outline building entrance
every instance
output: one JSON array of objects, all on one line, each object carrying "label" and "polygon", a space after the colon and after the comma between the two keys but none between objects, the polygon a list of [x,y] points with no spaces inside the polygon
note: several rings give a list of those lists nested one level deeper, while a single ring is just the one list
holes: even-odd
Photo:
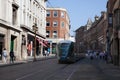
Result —
[{"label": "building entrance", "polygon": [[10,51],[13,50],[14,50],[14,43],[16,42],[14,42],[16,38],[16,36],[12,36],[11,34],[11,42],[10,47]]},{"label": "building entrance", "polygon": [[0,60],[2,60],[2,51],[4,47],[4,35],[1,35],[0,33]]}]

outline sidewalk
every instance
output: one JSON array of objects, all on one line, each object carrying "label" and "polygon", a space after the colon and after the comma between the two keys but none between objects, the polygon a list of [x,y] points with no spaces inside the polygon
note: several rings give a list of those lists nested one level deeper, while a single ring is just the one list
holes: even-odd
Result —
[{"label": "sidewalk", "polygon": [[[9,63],[11,62],[6,63],[2,63],[4,62],[0,61],[0,67],[8,66],[15,65],[22,64],[26,63],[31,62],[33,61],[34,57],[28,57],[27,60],[23,60],[19,61],[21,60],[17,61],[19,60],[14,61],[14,63]],[[38,61],[50,59],[55,58],[55,55],[53,54],[48,55],[50,56],[36,56],[36,61]]]},{"label": "sidewalk", "polygon": [[72,76],[70,80],[120,80],[120,66],[114,66],[114,65],[109,63],[108,65],[104,60],[96,59],[91,60],[87,58],[84,59],[80,61],[78,66],[76,70]]}]

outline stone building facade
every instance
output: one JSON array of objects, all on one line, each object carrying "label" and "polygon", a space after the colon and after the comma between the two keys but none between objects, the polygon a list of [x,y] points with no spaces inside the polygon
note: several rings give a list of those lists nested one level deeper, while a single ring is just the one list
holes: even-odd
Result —
[{"label": "stone building facade", "polygon": [[19,23],[19,16],[18,16],[20,11],[19,6],[20,8],[19,3],[20,3],[19,0],[0,0],[0,54],[1,54],[0,56],[2,57],[2,52],[3,48],[6,48],[9,56],[10,49],[11,50],[13,49],[15,53],[16,59],[17,59],[21,58],[19,57],[21,53],[20,50],[21,52],[21,46],[18,45],[21,45],[21,31]]},{"label": "stone building facade", "polygon": [[113,64],[118,65],[120,65],[120,0],[108,0],[107,7],[107,12],[108,20],[107,35],[107,42],[108,48],[107,46],[108,49],[109,55],[110,53],[112,58]]},{"label": "stone building facade", "polygon": [[[96,26],[96,33],[92,36],[96,36],[94,35],[97,34],[96,37],[97,38],[95,44],[97,45],[95,47],[99,50],[105,52],[106,50],[106,37],[107,23],[107,16],[106,12],[102,11],[101,14],[100,18],[96,21],[94,26]],[[94,40],[94,39],[93,38],[93,40]]]},{"label": "stone building facade", "polygon": [[[9,54],[10,50],[14,50],[15,55],[17,60],[27,59],[28,55],[28,44],[31,44],[31,57],[32,55],[34,50],[32,50],[34,46],[35,38],[35,31],[33,31],[33,26],[37,26],[38,30],[36,33],[36,38],[37,36],[36,42],[40,45],[36,45],[36,52],[41,49],[41,54],[42,52],[42,47],[44,46],[38,43],[41,41],[41,43],[45,40],[46,30],[46,8],[45,1],[48,1],[46,0],[0,0],[0,59],[2,59],[2,52],[3,48],[6,48],[9,56]],[[33,25],[36,24],[38,25]],[[40,52],[39,53],[40,55]]]},{"label": "stone building facade", "polygon": [[[45,41],[46,33],[46,7],[45,0],[21,0],[20,9],[20,27],[22,30],[21,34],[22,38],[22,43],[21,48],[22,54],[21,52],[22,58],[26,59],[27,56],[33,56],[35,52],[37,56],[38,56],[43,53],[43,49],[44,45],[43,45],[44,43],[43,42]],[[37,28],[36,32],[33,27],[36,27]],[[37,37],[35,40],[35,36]],[[36,39],[36,43],[35,41]]]},{"label": "stone building facade", "polygon": [[82,26],[75,31],[77,36],[75,38],[76,42],[75,40],[75,48],[76,46],[75,51],[76,53],[80,53],[84,52],[85,48],[85,44],[83,43],[85,43],[83,39],[84,39],[84,28],[86,27]]},{"label": "stone building facade", "polygon": [[88,51],[105,51],[106,49],[106,36],[107,22],[106,12],[101,12],[101,16],[100,17],[96,16],[95,15],[95,20],[93,23],[89,18],[87,24],[85,26],[81,27],[80,28],[76,30],[76,45],[77,53],[84,53]]}]

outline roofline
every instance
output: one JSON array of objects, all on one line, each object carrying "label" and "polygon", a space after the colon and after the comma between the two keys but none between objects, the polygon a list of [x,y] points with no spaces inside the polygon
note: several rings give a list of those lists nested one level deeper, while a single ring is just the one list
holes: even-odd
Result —
[{"label": "roofline", "polygon": [[47,7],[46,10],[59,10],[66,11],[66,12],[68,11],[64,8],[56,7]]}]

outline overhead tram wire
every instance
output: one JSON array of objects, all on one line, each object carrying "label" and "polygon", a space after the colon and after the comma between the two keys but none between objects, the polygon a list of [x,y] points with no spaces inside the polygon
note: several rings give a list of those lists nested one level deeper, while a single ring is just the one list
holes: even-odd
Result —
[{"label": "overhead tram wire", "polygon": [[49,0],[47,1],[48,3],[47,7],[49,7],[53,8],[53,7],[50,1]]}]

